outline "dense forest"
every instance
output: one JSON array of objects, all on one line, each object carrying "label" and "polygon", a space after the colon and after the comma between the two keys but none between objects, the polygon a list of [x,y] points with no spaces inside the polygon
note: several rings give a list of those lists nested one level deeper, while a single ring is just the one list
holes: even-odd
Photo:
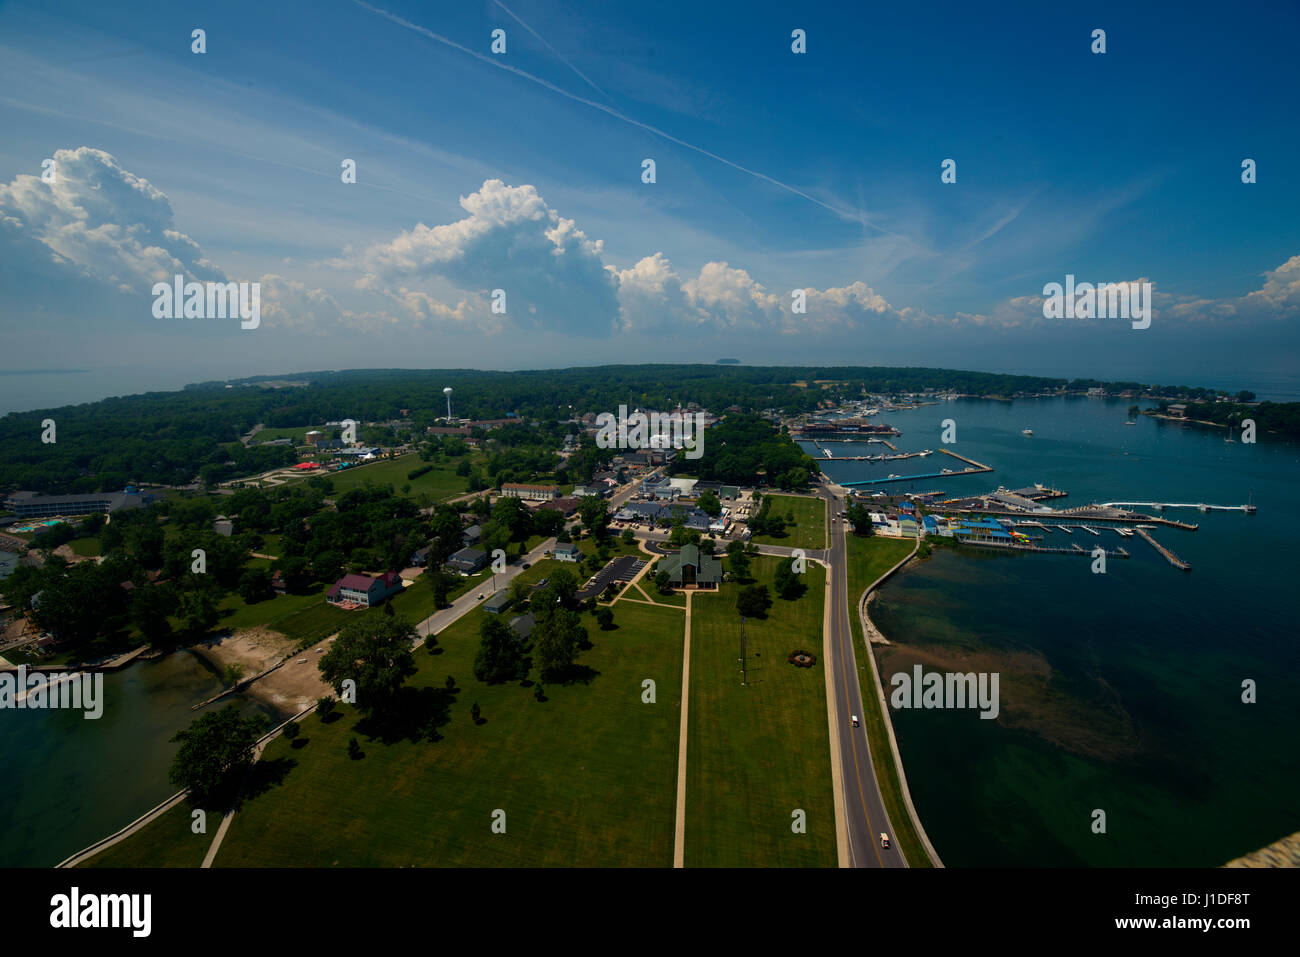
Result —
[{"label": "dense forest", "polygon": [[[1211,390],[919,368],[857,367],[755,367],[724,365],[629,365],[515,372],[459,370],[359,370],[309,373],[196,384],[176,392],[155,392],[54,409],[12,413],[0,419],[0,438],[7,453],[0,463],[0,491],[20,489],[57,493],[117,490],[130,483],[182,485],[201,475],[209,482],[270,469],[293,461],[292,449],[266,446],[243,447],[237,439],[259,422],[269,428],[315,425],[347,418],[380,422],[408,416],[419,431],[445,413],[444,386],[453,388],[453,414],[469,418],[498,418],[513,414],[548,427],[559,421],[590,412],[613,411],[619,404],[664,409],[692,401],[715,412],[778,410],[789,414],[811,411],[822,401],[859,397],[863,392],[890,394],[932,389],[981,396],[1015,396],[1101,386],[1113,391],[1128,388],[1153,396],[1211,398]],[[522,449],[493,465],[497,473],[523,471],[541,465]],[[1266,417],[1294,435],[1295,404],[1272,407]],[[55,422],[55,442],[41,441],[47,418]]]}]

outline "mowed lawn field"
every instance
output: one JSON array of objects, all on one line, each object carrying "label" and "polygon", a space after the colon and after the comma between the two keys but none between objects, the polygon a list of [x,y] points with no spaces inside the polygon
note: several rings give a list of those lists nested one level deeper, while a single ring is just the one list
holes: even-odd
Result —
[{"label": "mowed lawn field", "polygon": [[[236,816],[215,863],[219,866],[671,866],[684,614],[679,611],[621,602],[615,609],[616,629],[603,633],[588,614],[582,615],[594,647],[578,659],[597,673],[588,683],[546,687],[547,701],[536,702],[532,688],[514,684],[486,686],[472,677],[479,625],[486,613],[478,608],[438,635],[443,654],[415,653],[420,672],[408,683],[441,689],[450,674],[458,687],[442,740],[387,744],[358,735],[354,709],[341,705],[342,719],[325,725],[313,715],[302,724],[306,744],[296,748],[277,738],[263,759],[286,770],[282,782],[248,802]],[[656,681],[656,704],[642,703],[643,679]],[[492,833],[492,816],[498,808],[506,813],[506,833]],[[351,760],[345,746],[357,734],[365,757]],[[559,563],[541,562],[527,573],[531,579],[552,571]],[[485,724],[474,726],[469,709],[478,701]]]},{"label": "mowed lawn field", "polygon": [[[887,814],[894,828],[894,840],[911,867],[932,867],[932,863],[924,850],[902,799],[901,786],[889,744],[880,705],[874,693],[874,680],[867,656],[872,653],[865,643],[857,604],[864,590],[911,552],[914,544],[913,540],[875,537],[858,537],[849,533],[847,537],[849,610],[859,682],[863,695],[863,719]],[[883,679],[887,695],[889,691],[887,679]]]},{"label": "mowed lawn field", "polygon": [[[399,457],[366,464],[356,465],[343,470],[324,473],[333,483],[334,491],[331,497],[335,498],[352,489],[362,487],[368,483],[379,485],[391,484],[398,495],[402,494],[402,487],[408,484],[412,487],[405,497],[415,498],[426,492],[437,502],[464,494],[467,490],[467,479],[456,474],[456,469],[462,458],[432,463],[423,462],[417,453],[409,453]],[[414,479],[407,479],[408,473],[431,464],[433,468],[428,472]],[[471,457],[470,462],[478,461]]]},{"label": "mowed lawn field", "polygon": [[793,512],[796,525],[787,524],[784,536],[757,535],[752,538],[754,543],[784,546],[818,550],[826,548],[826,505],[824,500],[817,498],[777,495],[769,495],[764,498],[772,500],[772,513],[785,519],[788,513]]},{"label": "mowed lawn field", "polygon": [[[78,866],[90,868],[165,867],[197,868],[201,865],[221,820],[220,814],[209,812],[206,816],[207,833],[195,834],[192,830],[192,809],[187,802],[183,802],[166,812],[142,831],[96,855]],[[150,840],[139,839],[146,832]]]},{"label": "mowed lawn field", "polygon": [[[765,619],[745,621],[749,658],[748,686],[741,687],[739,617],[735,606],[738,584],[724,584],[717,595],[698,593],[692,598],[692,621],[685,844],[685,866],[836,866],[837,860],[825,679],[822,645],[825,571],[810,563],[804,596],[792,602],[776,598]],[[750,575],[771,589],[778,558],[753,558]],[[798,648],[818,656],[813,668],[799,668],[787,663],[787,655]],[[792,831],[795,809],[806,812],[806,834]]]}]

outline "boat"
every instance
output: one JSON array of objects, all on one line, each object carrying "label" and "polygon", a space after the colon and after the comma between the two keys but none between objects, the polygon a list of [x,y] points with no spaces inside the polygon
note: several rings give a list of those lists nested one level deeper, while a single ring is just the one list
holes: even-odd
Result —
[{"label": "boat", "polygon": [[1135,426],[1136,422],[1132,420],[1130,420],[1123,423],[1127,426]]},{"label": "boat", "polygon": [[1022,430],[1022,435],[1031,436],[1034,434],[1032,430],[1027,428]]}]

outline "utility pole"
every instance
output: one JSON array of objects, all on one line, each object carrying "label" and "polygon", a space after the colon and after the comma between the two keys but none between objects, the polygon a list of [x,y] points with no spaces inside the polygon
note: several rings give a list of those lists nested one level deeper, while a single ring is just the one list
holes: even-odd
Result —
[{"label": "utility pole", "polygon": [[746,666],[747,644],[744,628],[745,619],[743,615],[740,617],[741,631],[741,655],[740,659],[742,666],[742,686],[747,686],[747,671]]}]

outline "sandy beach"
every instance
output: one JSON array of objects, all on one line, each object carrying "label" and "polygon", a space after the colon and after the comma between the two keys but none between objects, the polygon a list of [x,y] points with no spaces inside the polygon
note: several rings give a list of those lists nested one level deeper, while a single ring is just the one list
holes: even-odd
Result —
[{"label": "sandy beach", "polygon": [[222,671],[231,664],[242,667],[245,679],[283,662],[279,667],[255,681],[244,690],[248,695],[285,713],[296,713],[332,691],[320,676],[317,663],[329,645],[329,638],[301,652],[294,653],[294,641],[268,628],[245,629],[192,646],[191,650],[212,663]]}]

